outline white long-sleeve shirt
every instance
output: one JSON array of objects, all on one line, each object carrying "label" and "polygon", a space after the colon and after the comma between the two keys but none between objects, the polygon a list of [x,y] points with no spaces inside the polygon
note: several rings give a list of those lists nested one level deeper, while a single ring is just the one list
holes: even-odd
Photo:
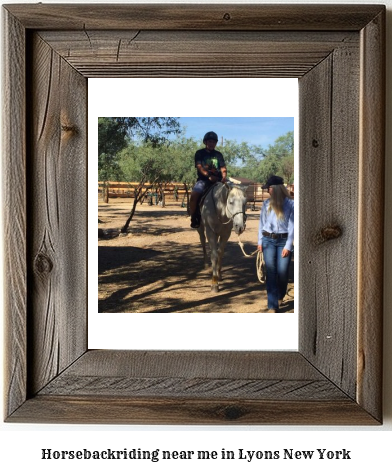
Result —
[{"label": "white long-sleeve shirt", "polygon": [[293,251],[294,233],[294,201],[286,197],[283,204],[284,220],[278,220],[274,211],[272,209],[268,214],[268,210],[270,199],[267,199],[263,204],[260,215],[258,241],[258,245],[262,245],[262,232],[265,231],[269,233],[274,233],[279,234],[286,233],[288,234],[287,241],[284,248],[290,251]]}]

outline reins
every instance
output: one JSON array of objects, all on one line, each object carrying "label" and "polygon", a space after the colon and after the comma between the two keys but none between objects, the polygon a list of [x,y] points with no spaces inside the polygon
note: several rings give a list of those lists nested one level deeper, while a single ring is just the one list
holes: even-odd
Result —
[{"label": "reins", "polygon": [[244,220],[246,221],[247,216],[245,212],[244,211],[240,211],[232,215],[231,216],[230,218],[228,215],[229,211],[226,202],[226,216],[229,217],[229,220],[228,222],[222,224],[226,224],[235,219],[233,218],[239,214],[244,214]]},{"label": "reins", "polygon": [[266,280],[265,262],[264,261],[263,252],[258,251],[258,249],[257,249],[253,252],[251,254],[247,254],[244,249],[244,244],[240,241],[240,236],[238,236],[238,242],[241,249],[245,257],[251,257],[257,253],[256,262],[256,266],[257,276],[260,282],[264,284]]}]

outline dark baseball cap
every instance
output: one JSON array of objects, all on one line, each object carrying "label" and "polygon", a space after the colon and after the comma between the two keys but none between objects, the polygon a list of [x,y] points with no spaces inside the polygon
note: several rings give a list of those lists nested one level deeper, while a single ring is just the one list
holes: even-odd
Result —
[{"label": "dark baseball cap", "polygon": [[271,176],[267,181],[262,187],[262,189],[267,189],[271,186],[276,185],[280,185],[284,184],[284,179],[278,176]]}]

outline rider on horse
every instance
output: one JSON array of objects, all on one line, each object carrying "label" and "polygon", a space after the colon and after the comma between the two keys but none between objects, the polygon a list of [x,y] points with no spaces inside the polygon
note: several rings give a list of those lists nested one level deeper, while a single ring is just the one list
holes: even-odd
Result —
[{"label": "rider on horse", "polygon": [[190,201],[191,227],[197,229],[200,225],[200,211],[198,205],[202,194],[213,184],[219,181],[224,182],[226,181],[227,173],[226,165],[222,154],[218,151],[215,148],[218,141],[218,137],[216,133],[212,131],[206,133],[203,140],[205,148],[198,150],[195,155],[195,166],[197,169],[198,179],[192,191]]}]

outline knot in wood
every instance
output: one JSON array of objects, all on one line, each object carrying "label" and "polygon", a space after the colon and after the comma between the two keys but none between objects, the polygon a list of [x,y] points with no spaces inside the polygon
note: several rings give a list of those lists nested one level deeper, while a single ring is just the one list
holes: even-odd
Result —
[{"label": "knot in wood", "polygon": [[68,125],[61,125],[61,130],[64,132],[76,133],[77,131],[77,130],[76,126]]},{"label": "knot in wood", "polygon": [[236,406],[229,406],[225,408],[223,412],[226,419],[231,420],[235,420],[239,418],[244,414],[241,408]]},{"label": "knot in wood", "polygon": [[331,240],[335,239],[341,236],[342,234],[342,229],[337,225],[331,225],[323,228],[317,233],[314,240],[317,245],[325,242]]},{"label": "knot in wood", "polygon": [[320,145],[319,144],[318,140],[314,139],[312,141],[312,145],[315,149],[316,148]]},{"label": "knot in wood", "polygon": [[231,20],[231,15],[229,13],[225,13],[223,17],[224,20],[227,21]]},{"label": "knot in wood", "polygon": [[41,252],[39,252],[34,261],[34,267],[37,273],[44,274],[48,274],[52,271],[53,267],[53,263],[49,256]]}]

